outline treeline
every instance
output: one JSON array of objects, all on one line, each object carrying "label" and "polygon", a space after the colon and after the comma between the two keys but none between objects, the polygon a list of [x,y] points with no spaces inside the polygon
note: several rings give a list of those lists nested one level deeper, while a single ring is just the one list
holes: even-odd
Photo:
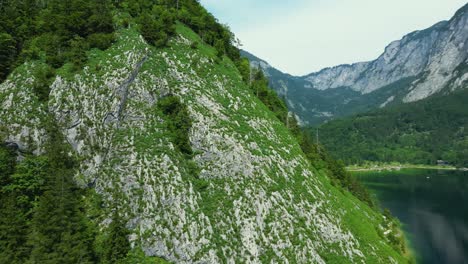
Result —
[{"label": "treeline", "polygon": [[366,161],[379,162],[394,162],[435,165],[439,159],[459,167],[468,167],[468,108],[466,104],[468,100],[468,90],[463,90],[450,95],[433,97],[422,101],[374,111],[330,122],[320,127],[321,141],[334,157],[341,159],[348,164],[360,164]]},{"label": "treeline", "polygon": [[[0,146],[0,263],[115,263],[125,260],[130,249],[129,243],[127,238],[128,232],[120,215],[114,213],[111,225],[102,231],[98,229],[96,218],[100,215],[93,214],[89,207],[100,210],[102,205],[98,196],[88,189],[79,188],[74,181],[77,163],[73,157],[69,155],[70,151],[69,147],[63,143],[63,137],[54,125],[50,125],[48,136],[49,140],[46,146],[46,153],[40,156],[24,153],[21,162],[18,162],[18,150],[14,144]],[[90,205],[90,200],[95,202]]]},{"label": "treeline", "polygon": [[114,40],[114,31],[110,0],[87,1],[79,0],[62,1],[58,0],[23,0],[21,1],[0,1],[0,81],[4,80],[14,67],[20,65],[27,59],[43,59],[53,68],[59,68],[68,62],[72,62],[76,69],[81,68],[86,60],[86,51],[92,48],[107,49]]},{"label": "treeline", "polygon": [[159,47],[167,46],[168,40],[175,35],[175,25],[177,21],[185,24],[197,33],[205,43],[214,47],[219,58],[225,55],[235,62],[243,73],[248,72],[248,63],[241,59],[237,46],[238,42],[228,26],[222,24],[196,0],[99,0],[95,1],[81,0],[62,1],[58,0],[30,0],[14,1],[0,1],[0,82],[4,80],[13,69],[28,59],[44,59],[51,68],[46,78],[50,80],[54,75],[53,70],[61,67],[66,63],[72,63],[72,70],[78,70],[86,63],[86,53],[90,48],[107,49],[115,39],[114,34],[113,13],[124,12],[130,14],[131,19],[124,19],[123,24],[118,26],[127,27],[131,24],[136,22],[143,37],[152,45]]},{"label": "treeline", "polygon": [[189,27],[200,36],[203,42],[216,48],[217,52],[219,56],[226,55],[235,62],[240,59],[240,55],[239,50],[236,46],[236,40],[234,35],[230,30],[228,26],[222,24],[196,0],[123,0],[119,1],[114,1],[118,8],[129,13],[138,23],[143,37],[151,44],[158,47],[163,47],[167,45],[169,38],[175,34],[175,24],[177,20]]},{"label": "treeline", "polygon": [[377,205],[374,199],[370,194],[367,188],[346,170],[343,163],[331,157],[323,146],[314,143],[313,138],[308,131],[304,130],[299,126],[295,116],[290,113],[284,101],[278,96],[274,90],[269,87],[268,80],[264,75],[262,71],[254,69],[249,82],[252,93],[256,95],[276,116],[279,120],[283,122],[295,137],[305,155],[314,167],[319,170],[324,170],[334,186],[341,188],[348,191],[356,197],[367,204],[372,208],[377,209]]}]

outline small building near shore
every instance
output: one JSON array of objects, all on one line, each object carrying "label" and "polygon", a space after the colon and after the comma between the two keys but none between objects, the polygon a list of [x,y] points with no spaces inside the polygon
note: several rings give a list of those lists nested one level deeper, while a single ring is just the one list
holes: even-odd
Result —
[{"label": "small building near shore", "polygon": [[442,160],[437,160],[437,165],[440,166],[446,166],[450,164],[446,161]]}]

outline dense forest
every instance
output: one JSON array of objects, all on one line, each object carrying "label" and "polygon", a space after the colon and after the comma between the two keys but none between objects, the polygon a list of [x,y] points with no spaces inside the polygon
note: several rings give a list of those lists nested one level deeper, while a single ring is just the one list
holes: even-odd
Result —
[{"label": "dense forest", "polygon": [[320,127],[321,142],[333,155],[348,164],[360,164],[366,161],[381,162],[393,162],[436,165],[438,160],[442,160],[452,165],[460,167],[468,167],[468,109],[466,105],[468,98],[468,90],[462,90],[449,95],[433,97],[422,101],[378,110],[330,122]]},{"label": "dense forest", "polygon": [[[268,82],[261,72],[252,72],[248,61],[239,56],[238,42],[227,26],[221,24],[195,0],[166,1],[162,0],[100,0],[96,1],[76,0],[65,1],[53,0],[26,0],[22,1],[0,1],[0,81],[4,81],[15,68],[27,61],[41,61],[48,67],[34,74],[38,79],[34,87],[36,95],[44,106],[48,103],[49,88],[59,69],[74,72],[82,70],[87,60],[87,52],[92,49],[107,50],[114,41],[115,29],[135,23],[145,40],[157,48],[168,46],[170,37],[175,35],[175,23],[184,23],[200,36],[202,41],[215,47],[219,61],[227,57],[235,63],[243,79],[253,92],[290,130],[297,139],[305,154],[317,169],[325,170],[334,185],[353,194],[375,208],[375,204],[364,187],[345,171],[343,164],[332,159],[323,148],[312,143],[311,139],[302,131],[282,100],[268,86]],[[91,187],[77,186],[74,180],[78,162],[56,125],[54,117],[50,116],[45,152],[40,155],[20,151],[15,143],[0,145],[0,263],[137,263],[143,252],[131,250],[128,242],[125,217],[113,211],[113,205],[104,204]],[[160,102],[159,106],[170,121],[174,145],[190,158],[193,154],[189,145],[190,121],[186,110],[175,97],[169,97]],[[112,215],[111,224],[102,230],[98,225],[104,215]],[[119,20],[115,18],[118,13],[122,15]]]},{"label": "dense forest", "polygon": [[[4,80],[11,71],[26,60],[45,60],[51,68],[45,75],[50,79],[53,75],[53,70],[61,67],[66,63],[72,63],[72,70],[79,70],[86,61],[86,52],[91,48],[106,49],[114,42],[114,33],[115,27],[128,27],[131,21],[137,22],[140,28],[140,32],[149,43],[159,47],[165,46],[169,38],[175,34],[175,22],[179,21],[187,25],[200,35],[203,41],[217,49],[219,56],[226,55],[234,61],[240,63],[239,49],[236,47],[237,41],[227,26],[220,23],[195,0],[181,0],[175,1],[165,0],[118,0],[114,1],[108,0],[89,1],[83,0],[60,1],[56,0],[25,0],[23,1],[1,1],[0,9],[0,80]],[[127,19],[123,19],[118,25],[113,24],[115,12],[124,12],[131,16]]]}]

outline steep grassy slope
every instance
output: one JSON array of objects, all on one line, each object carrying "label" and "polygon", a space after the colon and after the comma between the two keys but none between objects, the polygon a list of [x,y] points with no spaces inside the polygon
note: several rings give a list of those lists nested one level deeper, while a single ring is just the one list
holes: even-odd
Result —
[{"label": "steep grassy slope", "polygon": [[[116,32],[117,42],[107,51],[92,50],[85,68],[79,74],[70,74],[66,65],[60,70],[51,87],[50,99],[47,105],[39,101],[32,88],[36,80],[34,72],[45,66],[40,62],[28,62],[14,71],[0,87],[0,127],[2,141],[17,143],[22,151],[43,152],[47,115],[51,113],[65,136],[80,164],[76,179],[81,186],[95,189],[104,199],[100,222],[103,227],[108,224],[113,206],[124,213],[131,233],[129,238],[133,246],[142,248],[147,256],[157,256],[178,263],[259,263],[283,263],[287,260],[292,263],[402,263],[406,261],[391,245],[385,231],[397,232],[393,224],[350,195],[332,187],[325,174],[312,168],[285,126],[254,96],[243,82],[234,64],[227,58],[217,59],[216,50],[201,43],[196,50],[191,47],[192,42],[204,43],[196,34],[182,25],[177,25],[178,36],[170,41],[169,48],[157,49],[148,45],[133,27],[122,29]],[[194,155],[187,155],[174,145],[170,121],[158,104],[163,98],[175,97],[187,107],[192,126],[188,134]]]}]

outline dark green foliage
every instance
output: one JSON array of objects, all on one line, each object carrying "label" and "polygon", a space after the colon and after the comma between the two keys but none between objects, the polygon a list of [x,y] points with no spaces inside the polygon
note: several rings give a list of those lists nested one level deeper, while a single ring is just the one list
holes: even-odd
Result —
[{"label": "dark green foliage", "polygon": [[38,1],[33,0],[15,1],[9,0],[11,1],[1,1],[0,10],[0,72],[0,82],[4,80],[17,64],[16,63],[17,58],[23,48],[25,41],[29,39],[35,32],[35,17],[39,10]]},{"label": "dark green foliage", "polygon": [[158,103],[158,108],[163,112],[166,117],[166,121],[168,125],[169,131],[171,131],[171,136],[173,144],[184,154],[190,156],[194,153],[191,148],[189,137],[189,133],[192,125],[190,117],[186,106],[180,102],[179,98],[175,96],[168,96],[161,99]]},{"label": "dark green foliage", "polygon": [[13,152],[1,147],[0,162],[2,170],[2,185],[0,191],[0,263],[24,263],[28,262],[37,263],[93,263],[96,259],[93,249],[94,233],[89,222],[84,214],[84,190],[78,188],[74,182],[75,164],[72,158],[68,156],[69,150],[63,142],[63,137],[51,122],[48,132],[48,140],[45,156],[31,156],[27,155],[21,163],[15,164]]},{"label": "dark green foliage", "polygon": [[112,221],[109,226],[108,231],[108,235],[105,244],[104,255],[102,259],[102,263],[107,263],[111,264],[118,263],[122,262],[127,256],[127,255],[130,250],[130,244],[128,238],[129,233],[122,218],[118,213],[114,212],[112,217]]},{"label": "dark green foliage", "polygon": [[137,18],[143,37],[151,44],[157,47],[162,47],[166,45],[169,38],[175,34],[174,26],[176,19],[189,27],[199,35],[203,42],[216,48],[219,57],[225,55],[229,57],[232,61],[237,62],[240,58],[239,49],[235,46],[238,44],[233,33],[230,30],[228,26],[220,24],[215,17],[204,9],[198,1],[194,0],[183,0],[173,1],[167,0],[163,1],[149,0],[126,0],[122,1],[116,1],[117,6],[128,12],[132,17]]},{"label": "dark green foliage", "polygon": [[1,199],[0,208],[1,215],[0,216],[0,263],[25,263],[29,256],[31,248],[27,245],[28,227],[27,219],[24,213],[24,208],[21,208],[14,193],[6,196]]},{"label": "dark green foliage", "polygon": [[14,67],[21,64],[24,60],[31,59],[35,60],[40,59],[40,54],[44,53],[47,63],[56,69],[69,62],[74,64],[74,70],[80,69],[86,60],[86,51],[90,48],[108,49],[114,38],[110,0],[89,1],[85,0],[72,0],[68,1],[50,0],[39,1],[35,0],[26,0],[24,1],[2,1],[0,7],[0,81],[4,80]]},{"label": "dark green foliage", "polygon": [[298,123],[290,117],[288,117],[289,110],[288,110],[286,105],[283,100],[280,99],[274,90],[270,89],[269,84],[267,79],[264,75],[262,71],[254,71],[253,78],[251,84],[251,88],[253,92],[272,112],[276,114],[277,118],[286,124],[289,128],[293,121],[296,125]]},{"label": "dark green foliage", "polygon": [[215,43],[214,47],[216,50],[217,57],[220,58],[226,53],[224,44],[222,40],[216,40]]},{"label": "dark green foliage", "polygon": [[[16,163],[16,158],[13,151],[5,146],[6,145],[0,145],[0,188],[2,188],[11,182],[11,175],[13,174]],[[1,190],[0,193],[1,195]]]},{"label": "dark green foliage", "polygon": [[242,78],[245,83],[250,84],[250,80],[251,76],[250,77],[251,71],[250,64],[249,60],[245,58],[242,58],[235,62],[240,74],[241,74]]},{"label": "dark green foliage", "polygon": [[[72,62],[76,69],[80,69],[86,60],[86,51],[91,47],[107,48],[110,44],[109,40],[113,39],[113,32],[112,17],[110,13],[109,4],[105,0],[97,1],[74,0],[70,1],[59,1],[55,0],[50,2],[48,8],[41,10],[38,18],[41,32],[54,34],[57,41],[53,43],[54,49],[43,48],[47,51],[47,59],[54,67],[58,67],[67,62]],[[101,34],[99,40],[95,34]],[[90,45],[89,40],[95,41]],[[93,36],[88,39],[88,36]]]},{"label": "dark green foliage", "polygon": [[193,42],[192,42],[190,46],[192,50],[193,49],[197,49],[199,44],[199,43],[195,41]]},{"label": "dark green foliage", "polygon": [[56,127],[52,123],[48,130],[49,140],[46,148],[49,167],[44,177],[43,194],[39,197],[37,206],[31,220],[30,233],[28,237],[28,245],[31,245],[31,249],[30,261],[34,263],[92,263],[95,259],[93,248],[94,235],[84,214],[84,190],[78,188],[74,182],[75,163],[72,157],[68,156],[69,150],[66,144],[63,144],[63,137]]},{"label": "dark green foliage", "polygon": [[[70,62],[74,64],[73,70],[79,70],[87,60],[86,52],[91,48],[107,49],[112,43],[114,39],[113,26],[111,11],[115,8],[128,12],[135,20],[139,24],[142,36],[152,45],[159,47],[167,46],[168,41],[175,33],[175,20],[181,21],[198,33],[204,42],[215,47],[219,57],[226,55],[237,64],[240,59],[239,49],[236,47],[237,41],[228,27],[219,23],[214,16],[205,10],[197,0],[164,1],[150,0],[119,0],[115,1],[105,0],[94,1],[80,0],[63,1],[55,0],[49,0],[41,1],[29,0],[27,1],[6,1],[0,9],[0,38],[1,51],[5,54],[0,53],[1,60],[0,67],[0,80],[4,80],[14,66],[21,64],[25,59],[39,59],[43,53],[48,64],[55,68],[59,68],[65,64]],[[129,21],[125,20],[124,26],[128,26]]]},{"label": "dark green foliage", "polygon": [[140,30],[143,37],[148,43],[152,45],[156,45],[157,40],[161,38],[159,35],[161,34],[160,29],[162,26],[148,14],[143,14],[139,19],[139,24],[141,25],[141,29]]},{"label": "dark green foliage", "polygon": [[87,27],[87,35],[89,36],[93,34],[108,34],[113,37],[114,30],[112,14],[111,15],[112,8],[111,1],[107,0],[96,0],[94,1],[88,1],[91,2],[88,7],[93,8],[91,11],[91,15],[87,18],[86,29]]},{"label": "dark green foliage", "polygon": [[26,240],[27,232],[25,219],[21,210],[16,196],[5,189],[7,188],[12,181],[11,176],[13,175],[16,163],[15,160],[16,158],[13,151],[4,146],[0,146],[0,227],[0,263],[22,263],[25,258],[26,260],[28,250],[26,244]]},{"label": "dark green foliage", "polygon": [[167,46],[169,38],[175,34],[175,24],[177,17],[177,11],[173,5],[165,3],[163,1],[141,0],[133,0],[131,1],[118,1],[117,6],[125,10],[136,19],[140,27],[140,31],[145,40],[150,44],[157,47],[163,47]]},{"label": "dark green foliage", "polygon": [[110,47],[113,42],[114,42],[115,38],[114,34],[97,33],[93,33],[95,34],[92,34],[87,37],[87,41],[90,47],[92,48],[96,48],[101,50],[105,50]]},{"label": "dark green foliage", "polygon": [[83,193],[75,186],[70,174],[62,170],[55,170],[53,182],[49,183],[45,192],[40,198],[38,206],[31,222],[31,232],[28,243],[32,246],[32,250],[30,258],[33,263],[89,263],[93,262],[94,256],[92,245],[93,245],[93,234],[89,232],[85,217],[83,213]]},{"label": "dark green foliage", "polygon": [[39,196],[41,195],[44,181],[43,178],[48,167],[48,161],[43,157],[28,157],[22,162],[15,166],[15,162],[11,159],[15,157],[11,151],[7,150],[7,156],[2,152],[2,158],[0,162],[3,168],[7,165],[7,170],[2,175],[8,179],[2,183],[0,192],[0,263],[24,263],[29,256],[30,246],[26,243],[29,232],[29,222],[31,218]]},{"label": "dark green foliage", "polygon": [[15,42],[13,38],[10,34],[6,33],[0,33],[0,81],[4,80],[10,71],[16,55]]},{"label": "dark green foliage", "polygon": [[447,96],[429,98],[419,102],[379,110],[327,123],[321,127],[323,138],[322,142],[335,157],[342,159],[348,164],[358,164],[363,161],[397,162],[419,164],[436,164],[437,160],[444,160],[453,165],[464,167],[468,166],[468,109],[466,105],[468,98],[468,91],[464,90]]},{"label": "dark green foliage", "polygon": [[89,46],[87,42],[81,37],[76,36],[73,39],[69,41],[70,45],[70,49],[68,57],[71,61],[74,67],[74,70],[77,71],[83,67],[87,59],[86,52],[89,48]]},{"label": "dark green foliage", "polygon": [[49,67],[42,68],[42,67],[37,69],[34,73],[35,79],[33,85],[33,90],[36,95],[41,102],[47,102],[49,98],[50,88],[51,83],[52,85],[53,78],[55,75],[53,68]]},{"label": "dark green foliage", "polygon": [[139,23],[141,26],[141,31],[142,35],[148,43],[157,47],[162,47],[166,46],[170,36],[172,36],[175,32],[175,26],[174,17],[168,11],[156,6],[153,10],[153,14],[145,13],[141,15],[139,19]]},{"label": "dark green foliage", "polygon": [[32,210],[43,191],[44,182],[47,176],[47,172],[49,168],[49,163],[46,157],[36,157],[32,156],[27,158],[16,166],[15,173],[11,175],[10,183],[3,189],[7,195],[13,194],[15,195],[17,202],[22,208],[26,209],[25,213],[28,217],[32,214]]}]

